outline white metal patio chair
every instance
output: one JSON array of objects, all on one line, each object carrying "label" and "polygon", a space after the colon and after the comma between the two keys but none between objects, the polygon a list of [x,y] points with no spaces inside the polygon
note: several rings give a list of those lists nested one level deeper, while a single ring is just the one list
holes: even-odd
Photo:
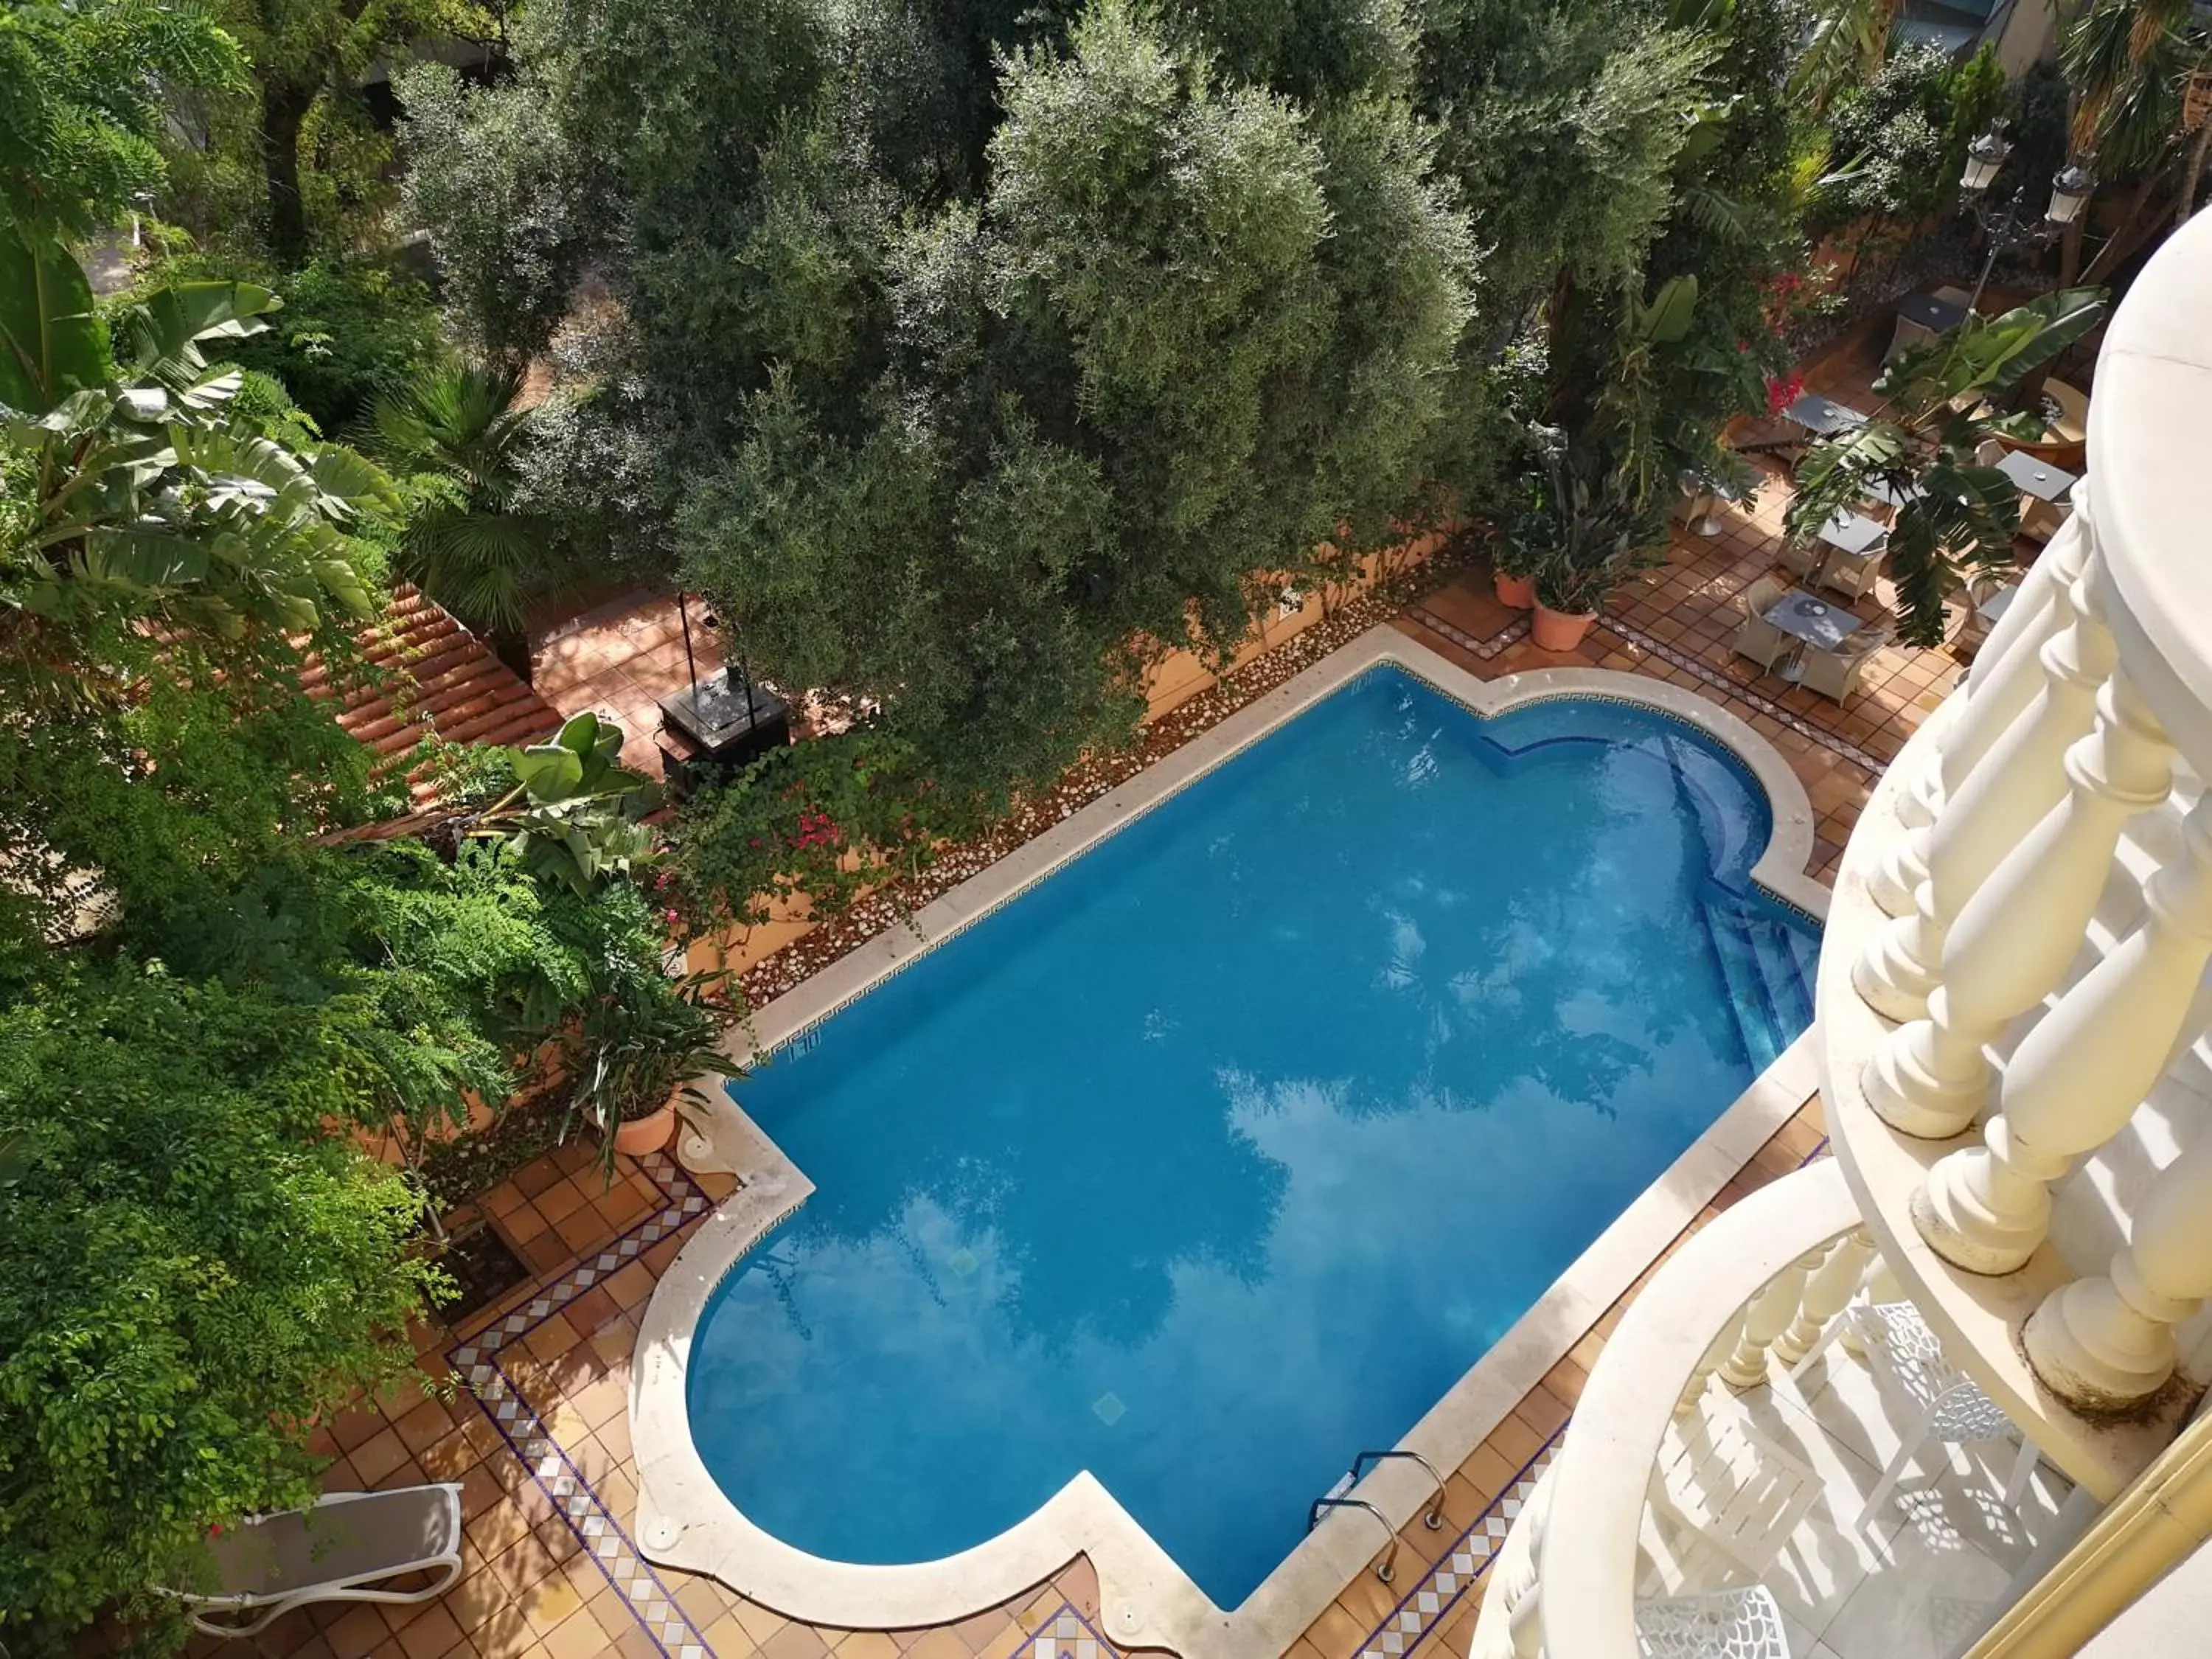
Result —
[{"label": "white metal patio chair", "polygon": [[[1642,1542],[1655,1565],[1673,1569],[1673,1583],[1725,1580],[1737,1572],[1755,1581],[1767,1570],[1820,1498],[1823,1486],[1817,1474],[1760,1431],[1725,1395],[1721,1401],[1704,1401],[1668,1427],[1647,1493],[1650,1522]],[[1717,1574],[1694,1554],[1699,1546],[1720,1558]]]},{"label": "white metal patio chair", "polygon": [[[441,1483],[372,1492],[343,1492],[325,1494],[308,1508],[259,1516],[209,1541],[218,1589],[205,1593],[173,1592],[194,1607],[190,1622],[203,1633],[222,1638],[251,1637],[295,1607],[331,1600],[417,1603],[442,1595],[460,1577],[462,1519],[459,1483]],[[392,1581],[422,1573],[432,1575],[428,1583],[407,1589],[389,1589]]]},{"label": "white metal patio chair", "polygon": [[1773,1595],[1763,1584],[1713,1593],[1638,1601],[1634,1612],[1639,1650],[1649,1659],[1791,1659],[1781,1613]]},{"label": "white metal patio chair", "polygon": [[1862,1528],[1878,1516],[1920,1449],[1931,1441],[1946,1447],[2019,1439],[2021,1448],[2002,1492],[2007,1510],[2018,1511],[2040,1458],[2035,1447],[1974,1381],[1947,1358],[1935,1334],[1911,1303],[1856,1304],[1834,1320],[1792,1374],[1798,1375],[1846,1331],[1859,1342],[1881,1387],[1911,1413],[1901,1428],[1899,1449],[1886,1468],[1853,1525]]}]

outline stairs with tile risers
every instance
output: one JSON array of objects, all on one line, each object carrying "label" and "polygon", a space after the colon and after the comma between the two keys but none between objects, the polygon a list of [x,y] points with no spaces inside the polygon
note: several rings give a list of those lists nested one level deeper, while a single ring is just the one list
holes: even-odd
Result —
[{"label": "stairs with tile risers", "polygon": [[1715,885],[1707,888],[1699,912],[1729,994],[1747,1059],[1754,1073],[1763,1072],[1812,1021],[1811,983],[1820,947],[1817,936],[1773,915],[1757,902]]}]

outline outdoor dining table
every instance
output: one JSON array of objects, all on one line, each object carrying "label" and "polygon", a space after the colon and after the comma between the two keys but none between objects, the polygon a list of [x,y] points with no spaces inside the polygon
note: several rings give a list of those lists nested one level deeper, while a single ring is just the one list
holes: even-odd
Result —
[{"label": "outdoor dining table", "polygon": [[1783,419],[1816,436],[1832,436],[1864,423],[1867,416],[1861,412],[1817,392],[1808,392],[1802,395],[1782,411]]},{"label": "outdoor dining table", "polygon": [[1807,647],[1832,652],[1862,625],[1860,619],[1847,608],[1823,599],[1804,589],[1790,589],[1764,612],[1764,620],[1802,643],[1777,671],[1784,679],[1794,682],[1802,676],[1803,652]]},{"label": "outdoor dining table", "polygon": [[1943,299],[1931,292],[1923,291],[1909,295],[1898,301],[1894,310],[1899,316],[1935,334],[1941,334],[1956,326],[1966,319],[1969,311],[1964,304]]},{"label": "outdoor dining table", "polygon": [[1996,465],[2026,495],[2056,505],[2064,500],[2078,480],[2076,475],[2023,451],[2010,450]]},{"label": "outdoor dining table", "polygon": [[1853,557],[1862,556],[1880,544],[1887,532],[1882,524],[1867,516],[1847,509],[1840,509],[1824,524],[1818,533],[1820,541]]}]

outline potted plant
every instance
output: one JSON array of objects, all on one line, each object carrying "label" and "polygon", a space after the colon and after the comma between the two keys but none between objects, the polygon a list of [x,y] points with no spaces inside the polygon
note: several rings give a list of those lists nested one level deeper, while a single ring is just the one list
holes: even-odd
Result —
[{"label": "potted plant", "polygon": [[607,998],[586,1011],[569,1034],[569,1121],[587,1121],[599,1132],[602,1168],[611,1180],[617,1153],[635,1157],[665,1147],[673,1136],[683,1103],[706,1103],[696,1080],[702,1077],[736,1078],[743,1070],[720,1048],[719,1040],[732,1021],[718,994],[726,973],[694,974],[678,981],[662,981],[645,994]]},{"label": "potted plant", "polygon": [[1664,507],[1639,501],[1626,490],[1618,472],[1603,471],[1593,460],[1560,449],[1549,453],[1522,520],[1527,544],[1538,551],[1532,636],[1539,649],[1566,653],[1579,645],[1608,591],[1634,571],[1658,562],[1665,536]]},{"label": "potted plant", "polygon": [[1494,590],[1498,601],[1516,610],[1529,610],[1536,604],[1536,575],[1540,559],[1536,550],[1522,544],[1517,537],[1509,534],[1498,538],[1492,550]]}]

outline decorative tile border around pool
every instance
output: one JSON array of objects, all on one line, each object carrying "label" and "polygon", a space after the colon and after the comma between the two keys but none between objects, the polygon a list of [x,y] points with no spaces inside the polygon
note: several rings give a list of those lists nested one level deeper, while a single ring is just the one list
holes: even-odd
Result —
[{"label": "decorative tile border around pool", "polygon": [[668,1659],[708,1659],[713,1650],[659,1576],[640,1554],[629,1534],[550,1432],[539,1409],[527,1400],[501,1364],[503,1353],[592,1287],[633,1261],[647,1249],[684,1228],[710,1207],[707,1195],[674,1159],[656,1152],[638,1161],[661,1201],[655,1211],[605,1248],[580,1260],[555,1283],[447,1354],[447,1362],[651,1638]]},{"label": "decorative tile border around pool", "polygon": [[1532,1496],[1537,1484],[1557,1457],[1568,1426],[1563,1424],[1516,1474],[1504,1491],[1468,1526],[1439,1560],[1368,1634],[1359,1648],[1359,1659],[1395,1659],[1410,1651],[1455,1609],[1492,1566],[1511,1525]]},{"label": "decorative tile border around pool", "polygon": [[[637,1536],[655,1561],[711,1576],[802,1618],[842,1627],[905,1628],[951,1622],[970,1614],[984,1585],[1003,1593],[1044,1580],[1080,1552],[1099,1573],[1103,1626],[1125,1644],[1170,1646],[1195,1658],[1285,1647],[1367,1563],[1354,1534],[1326,1527],[1306,1537],[1234,1613],[1218,1610],[1093,1476],[1081,1471],[1025,1521],[949,1560],[890,1569],[829,1563],[796,1551],[744,1517],[711,1477],[692,1440],[682,1371],[690,1334],[718,1282],[789,1206],[780,1190],[809,1184],[728,1096],[719,1091],[683,1154],[693,1165],[738,1170],[749,1186],[714,1212],[658,1285],[641,1327],[630,1404],[641,1485]],[[921,911],[909,931],[878,936],[758,1012],[752,1041],[772,1050],[1350,681],[1386,665],[1410,673],[1485,719],[1531,702],[1576,696],[1632,702],[1696,727],[1750,769],[1774,807],[1774,832],[1750,879],[1771,895],[1817,916],[1828,893],[1802,872],[1813,852],[1813,814],[1802,781],[1775,747],[1720,702],[1663,679],[1592,667],[1550,667],[1487,680],[1395,629],[1378,626],[1349,642]],[[1539,1302],[1424,1415],[1402,1443],[1455,1467],[1564,1352],[1558,1333],[1603,1310],[1811,1091],[1809,1047],[1802,1038],[1741,1096],[1660,1180],[1627,1207]],[[1371,1496],[1390,1520],[1416,1512],[1419,1481],[1379,1469]]]},{"label": "decorative tile border around pool", "polygon": [[[684,1230],[711,1206],[707,1195],[675,1159],[653,1152],[638,1162],[659,1198],[659,1207],[616,1241],[583,1257],[558,1279],[476,1335],[448,1350],[447,1359],[506,1443],[665,1659],[718,1659],[715,1651],[658,1573],[640,1554],[624,1526],[550,1431],[542,1411],[530,1401],[501,1362],[505,1352],[583,1295],[654,1245]],[[1121,1655],[1072,1603],[1065,1602],[1040,1624],[1022,1650],[1028,1659],[1121,1659]]]},{"label": "decorative tile border around pool", "polygon": [[[1740,700],[1791,730],[1878,775],[1887,764],[1860,746],[1816,725],[1717,670],[1701,658],[1608,613],[1597,624],[1662,660],[1692,674],[1705,684]],[[1487,662],[1529,633],[1527,618],[1519,617],[1486,640],[1476,638],[1418,602],[1411,609],[1420,624]]]},{"label": "decorative tile border around pool", "polygon": [[[1358,1659],[1400,1659],[1443,1624],[1493,1564],[1509,1529],[1534,1492],[1537,1483],[1556,1461],[1572,1421],[1560,1425],[1514,1476],[1503,1492],[1469,1524],[1439,1560],[1367,1635],[1360,1645]],[[1830,1140],[1823,1135],[1796,1167],[1806,1168],[1830,1150]]]}]

